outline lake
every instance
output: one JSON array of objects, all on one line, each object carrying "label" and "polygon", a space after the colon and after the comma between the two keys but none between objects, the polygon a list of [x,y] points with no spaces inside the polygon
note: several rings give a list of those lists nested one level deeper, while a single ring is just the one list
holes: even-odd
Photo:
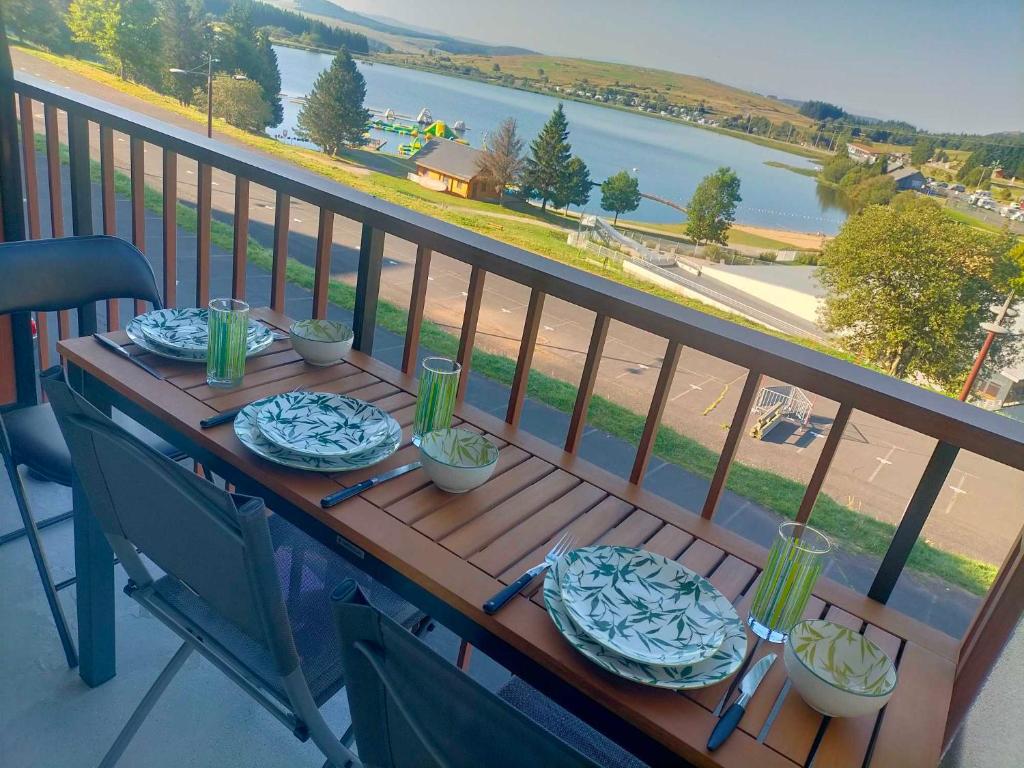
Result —
[{"label": "lake", "polygon": [[[808,168],[812,162],[802,157],[680,123],[573,101],[564,101],[573,152],[584,158],[596,183],[623,169],[637,173],[642,191],[685,204],[701,179],[722,165],[730,166],[741,179],[742,203],[737,207],[736,220],[745,224],[834,234],[846,217],[833,196],[821,195],[815,179],[764,164],[770,160]],[[461,119],[468,128],[464,137],[477,148],[505,117],[515,117],[527,145],[544,124],[559,101],[552,97],[478,82],[386,65],[357,62],[367,84],[366,107],[416,116],[423,107],[450,125]],[[276,47],[286,97],[306,96],[319,72],[329,66],[332,56],[285,47]],[[638,210],[627,217],[661,223],[680,221],[682,215],[673,208],[645,199]],[[284,98],[284,123],[269,132],[276,135],[285,130],[292,135],[301,104]],[[388,140],[384,151],[396,152],[407,137],[374,131],[375,136]],[[599,213],[600,191],[595,189],[587,210]]]}]

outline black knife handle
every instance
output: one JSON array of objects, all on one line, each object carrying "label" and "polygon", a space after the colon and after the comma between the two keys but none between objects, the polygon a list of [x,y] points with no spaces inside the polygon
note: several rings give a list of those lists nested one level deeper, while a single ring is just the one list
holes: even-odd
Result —
[{"label": "black knife handle", "polygon": [[220,413],[210,417],[205,418],[200,421],[200,428],[205,429],[225,423],[233,421],[242,408],[235,408]]},{"label": "black knife handle", "polygon": [[513,582],[501,590],[481,606],[488,615],[494,614],[532,581],[534,575],[527,571]]},{"label": "black knife handle", "polygon": [[719,747],[735,729],[745,713],[745,708],[738,703],[734,703],[729,707],[716,724],[707,743],[707,749],[712,752]]},{"label": "black knife handle", "polygon": [[323,497],[321,501],[321,507],[326,509],[334,506],[373,487],[377,483],[373,477],[350,487],[336,491]]}]

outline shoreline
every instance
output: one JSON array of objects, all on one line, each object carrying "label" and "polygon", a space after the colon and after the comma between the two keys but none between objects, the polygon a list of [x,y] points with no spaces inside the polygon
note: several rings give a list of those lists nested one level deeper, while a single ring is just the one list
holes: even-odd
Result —
[{"label": "shoreline", "polygon": [[564,101],[570,101],[665,121],[680,125],[708,131],[808,159],[820,161],[832,157],[830,153],[765,137],[725,128],[701,124],[668,115],[640,111],[633,108],[587,99],[564,93],[554,94],[548,91],[515,85],[507,85],[484,78],[467,75],[383,59],[371,54],[353,54],[354,58],[374,64],[379,64],[452,78],[470,81],[502,88],[540,95]]}]

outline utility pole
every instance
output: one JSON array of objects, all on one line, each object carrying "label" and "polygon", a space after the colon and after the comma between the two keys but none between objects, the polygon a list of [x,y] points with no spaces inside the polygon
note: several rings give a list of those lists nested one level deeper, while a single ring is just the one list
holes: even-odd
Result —
[{"label": "utility pole", "polygon": [[996,336],[1006,334],[1009,330],[1001,324],[1006,317],[1011,317],[1016,313],[1009,309],[1016,294],[1012,290],[1001,307],[993,306],[989,308],[996,316],[995,323],[980,323],[981,328],[988,332],[959,396],[960,401],[966,401],[970,394],[976,379],[982,367]]}]

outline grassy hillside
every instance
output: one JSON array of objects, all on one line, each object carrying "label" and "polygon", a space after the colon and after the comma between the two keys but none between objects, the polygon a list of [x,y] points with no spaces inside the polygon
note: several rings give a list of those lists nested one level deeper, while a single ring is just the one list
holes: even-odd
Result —
[{"label": "grassy hillside", "polygon": [[[650,97],[662,94],[669,103],[695,105],[702,101],[713,116],[728,116],[748,113],[754,116],[762,116],[778,124],[785,120],[797,126],[808,126],[812,123],[789,104],[704,78],[657,69],[599,61],[532,54],[495,56],[485,55],[448,55],[451,65],[472,67],[486,73],[492,72],[496,63],[500,69],[500,74],[522,79],[536,80],[544,78],[547,86],[565,87],[585,82],[592,87],[619,87],[640,92]],[[396,53],[379,56],[380,60],[408,66],[429,65],[429,59],[425,56],[421,62],[409,61],[410,56]]]}]

